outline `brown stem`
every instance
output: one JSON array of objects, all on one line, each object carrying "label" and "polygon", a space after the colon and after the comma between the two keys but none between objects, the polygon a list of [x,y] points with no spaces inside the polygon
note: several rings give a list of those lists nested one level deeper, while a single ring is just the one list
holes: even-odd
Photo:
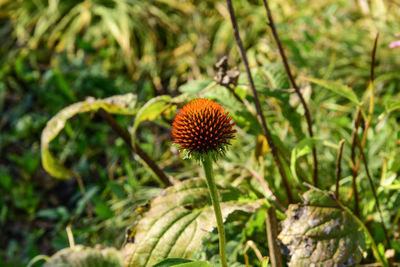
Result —
[{"label": "brown stem", "polygon": [[156,163],[149,157],[145,151],[141,149],[139,145],[136,143],[132,146],[131,138],[128,132],[122,128],[110,114],[103,109],[98,109],[97,114],[103,118],[119,136],[123,139],[130,149],[140,157],[149,167],[162,182],[162,186],[169,186],[173,184],[171,180],[164,171],[160,169]]},{"label": "brown stem", "polygon": [[339,183],[341,172],[341,161],[343,149],[344,144],[345,140],[343,138],[339,143],[339,149],[337,159],[336,177],[336,186],[335,195],[336,199],[339,199]]},{"label": "brown stem", "polygon": [[370,75],[370,81],[373,82],[374,80],[374,70],[376,54],[378,38],[379,38],[379,33],[377,33],[376,37],[375,37],[373,49],[371,54],[371,58]]},{"label": "brown stem", "polygon": [[358,107],[357,110],[355,120],[355,128],[353,129],[352,140],[352,155],[351,153],[353,168],[352,172],[353,180],[353,188],[355,199],[355,214],[359,217],[359,210],[358,195],[356,183],[356,179],[361,162],[362,157],[361,153],[366,143],[368,130],[371,124],[374,107],[374,100],[373,102],[374,96],[374,69],[376,53],[378,39],[379,37],[379,33],[375,37],[374,46],[371,55],[370,78],[369,91],[370,89],[370,97],[369,112],[368,116],[365,120],[364,125],[364,129],[363,134],[360,145],[359,144],[360,150],[360,154],[358,155],[357,162],[355,162],[355,146],[356,148],[358,138],[357,133],[359,127],[361,123],[360,109]]},{"label": "brown stem", "polygon": [[[307,105],[295,80],[293,76],[286,56],[281,42],[275,26],[271,11],[268,4],[268,0],[263,0],[264,6],[265,6],[269,22],[268,23],[272,31],[273,36],[278,47],[286,72],[291,84],[299,98],[301,102],[304,109],[308,128],[309,136],[313,138],[312,122],[310,113]],[[313,161],[314,169],[313,178],[314,186],[318,187],[318,163],[317,154],[314,146],[312,150],[313,157]]]},{"label": "brown stem", "polygon": [[354,121],[354,127],[352,132],[351,151],[352,176],[352,191],[350,191],[349,198],[354,192],[355,212],[355,216],[359,216],[358,194],[356,183],[356,180],[360,163],[359,161],[355,162],[356,154],[356,142],[357,138],[358,130],[361,124],[361,112],[359,107],[357,107],[357,108]]},{"label": "brown stem", "polygon": [[266,138],[275,162],[279,170],[289,203],[293,203],[293,197],[285,171],[279,158],[277,149],[273,141],[272,136],[268,128],[263,115],[260,103],[255,87],[254,82],[252,77],[247,59],[243,46],[233,8],[231,0],[227,0],[227,3],[231,21],[233,26],[235,39],[239,49],[243,63],[245,67],[250,86],[253,96],[258,116],[257,116],[262,126],[263,132]]},{"label": "brown stem", "polygon": [[277,220],[276,216],[275,209],[272,205],[268,210],[267,213],[266,226],[268,243],[270,259],[271,259],[271,266],[274,267],[283,267],[280,249],[278,245],[276,240],[277,240],[278,231]]},{"label": "brown stem", "polygon": [[355,114],[354,125],[354,127],[352,133],[351,152],[351,160],[354,168],[355,164],[355,154],[356,142],[355,142],[357,135],[358,129],[361,123],[361,114],[360,109],[358,106]]},{"label": "brown stem", "polygon": [[357,174],[355,169],[354,168],[352,172],[353,178],[352,189],[354,193],[354,212],[357,217],[359,217],[360,213],[359,208],[359,202],[358,191],[356,182]]}]

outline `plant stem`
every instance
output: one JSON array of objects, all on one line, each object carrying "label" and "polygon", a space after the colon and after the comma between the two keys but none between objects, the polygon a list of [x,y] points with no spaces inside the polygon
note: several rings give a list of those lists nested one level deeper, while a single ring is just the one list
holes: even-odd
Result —
[{"label": "plant stem", "polygon": [[357,108],[354,121],[354,127],[352,133],[351,153],[352,175],[352,189],[351,193],[354,193],[354,212],[356,216],[359,216],[359,208],[358,191],[356,183],[356,181],[358,174],[358,170],[360,165],[360,161],[355,162],[356,154],[356,142],[357,138],[358,130],[361,124],[361,112],[359,107],[357,107]]},{"label": "plant stem", "polygon": [[211,155],[207,155],[202,159],[202,163],[206,178],[207,184],[209,191],[216,218],[219,237],[219,246],[221,262],[222,267],[227,267],[226,248],[226,241],[223,220],[222,215],[220,207],[219,197],[217,189],[215,182],[212,166],[212,160],[210,156]]},{"label": "plant stem", "polygon": [[276,215],[275,210],[276,209],[272,206],[268,208],[266,222],[267,235],[270,259],[271,259],[271,266],[274,267],[281,267],[283,266],[282,262],[282,258],[280,248],[276,240],[278,239],[278,228]]},{"label": "plant stem", "polygon": [[[268,23],[272,31],[274,38],[279,50],[286,72],[291,84],[293,87],[301,102],[304,109],[308,128],[309,135],[311,138],[313,137],[312,122],[310,113],[307,105],[293,76],[286,56],[278,34],[275,26],[271,11],[268,4],[268,0],[263,0],[266,10],[269,22]],[[313,163],[314,167],[313,180],[314,186],[318,187],[318,163],[317,154],[314,146],[312,150],[313,158]]]},{"label": "plant stem", "polygon": [[131,138],[128,132],[122,128],[112,116],[108,112],[101,108],[96,113],[103,118],[111,127],[125,142],[131,150],[133,152],[137,154],[149,167],[159,179],[163,184],[160,186],[169,186],[174,185],[172,181],[162,169],[149,157],[145,151],[141,149],[139,145],[136,143],[132,146]]},{"label": "plant stem", "polygon": [[345,141],[343,138],[339,143],[339,149],[337,159],[336,177],[335,181],[336,181],[335,195],[336,199],[340,200],[339,199],[339,184],[341,172],[341,161],[343,149],[343,146]]},{"label": "plant stem", "polygon": [[390,246],[390,240],[388,236],[387,230],[384,221],[382,211],[381,211],[379,199],[377,195],[376,189],[369,170],[367,159],[364,152],[362,147],[361,146],[360,142],[358,142],[358,138],[356,141],[359,147],[360,153],[363,159],[363,161],[368,179],[369,180],[370,186],[374,196],[378,212],[381,220],[381,224],[384,232],[386,244]]},{"label": "plant stem", "polygon": [[249,83],[253,96],[258,116],[257,116],[262,126],[263,133],[266,138],[275,162],[279,170],[289,203],[293,203],[294,200],[286,174],[281,162],[279,158],[278,151],[273,141],[272,136],[268,128],[263,115],[260,103],[255,87],[254,82],[252,77],[247,59],[240,36],[238,27],[231,0],[227,0],[227,3],[232,25],[234,30],[234,34],[241,56],[243,63],[245,67]]},{"label": "plant stem", "polygon": [[361,114],[360,109],[358,106],[355,118],[355,126],[353,130],[352,139],[352,152],[351,156],[353,168],[352,170],[353,182],[353,188],[355,200],[355,215],[359,216],[359,211],[358,194],[357,189],[356,180],[360,166],[362,157],[361,151],[362,151],[365,145],[367,137],[367,133],[371,124],[373,112],[374,112],[374,71],[375,61],[377,46],[379,36],[379,32],[375,38],[373,49],[371,55],[370,78],[368,89],[370,93],[369,100],[369,108],[368,117],[364,119],[364,129],[360,146],[359,144],[360,153],[358,156],[357,161],[355,161],[355,150],[357,142],[357,132],[359,127],[361,123]]}]

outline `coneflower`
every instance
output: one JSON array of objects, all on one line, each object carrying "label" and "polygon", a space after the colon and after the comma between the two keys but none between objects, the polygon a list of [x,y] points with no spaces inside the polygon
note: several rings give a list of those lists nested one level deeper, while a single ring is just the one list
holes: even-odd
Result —
[{"label": "coneflower", "polygon": [[180,145],[180,150],[185,150],[189,155],[202,163],[216,218],[219,236],[219,243],[221,262],[222,267],[227,267],[226,246],[225,234],[222,216],[219,201],[219,197],[213,174],[212,161],[223,155],[230,139],[234,138],[234,124],[231,117],[220,104],[208,99],[194,99],[184,106],[176,116],[172,126],[172,136],[176,144]]},{"label": "coneflower", "polygon": [[234,124],[232,119],[221,105],[211,100],[199,98],[201,99],[195,99],[184,106],[176,116],[172,126],[172,136],[176,144],[180,145],[180,150],[186,150],[191,156],[194,155],[196,157],[211,153],[212,157],[217,157],[224,153],[226,145],[230,144],[229,140],[233,138],[236,131],[233,128]]}]

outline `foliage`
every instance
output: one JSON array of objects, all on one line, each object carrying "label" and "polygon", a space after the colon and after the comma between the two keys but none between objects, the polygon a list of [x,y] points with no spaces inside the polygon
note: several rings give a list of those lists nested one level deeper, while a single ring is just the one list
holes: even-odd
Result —
[{"label": "foliage", "polygon": [[[216,226],[216,221],[211,206],[211,202],[206,183],[204,179],[190,179],[170,187],[158,197],[152,200],[147,204],[149,209],[137,223],[134,227],[134,242],[130,242],[125,246],[126,260],[126,266],[152,266],[159,261],[166,258],[190,258],[195,250],[200,246],[202,238]],[[238,202],[238,199],[241,195],[240,191],[233,188],[220,188],[220,193],[222,200],[221,205],[222,215],[224,219],[233,212],[239,210],[249,213],[253,213],[262,203],[261,201],[251,202]]]},{"label": "foliage", "polygon": [[[63,120],[62,129],[47,142],[54,158],[68,170],[82,178],[83,188],[76,179],[54,180],[40,164],[46,149],[41,150],[40,138],[47,122],[69,108],[84,103],[89,96],[101,101],[113,96],[131,94],[135,100],[130,103],[134,109],[128,116],[115,115],[116,121],[130,132],[131,137],[178,186],[186,179],[203,175],[196,163],[181,159],[176,147],[171,144],[170,125],[177,109],[194,97],[210,98],[221,104],[233,117],[238,133],[224,159],[215,166],[216,178],[222,188],[236,188],[242,195],[232,200],[246,203],[265,198],[278,209],[278,219],[284,221],[283,209],[288,203],[279,175],[257,118],[246,75],[242,72],[235,87],[227,88],[213,82],[214,72],[213,65],[221,55],[227,54],[232,67],[243,71],[224,1],[134,0],[93,1],[83,0],[66,1],[50,0],[21,1],[3,0],[0,4],[0,223],[3,233],[0,239],[0,266],[24,266],[38,254],[53,255],[70,249],[65,228],[70,225],[76,243],[89,248],[100,244],[120,250],[125,242],[125,230],[135,224],[144,226],[145,214],[151,214],[152,204],[149,211],[139,214],[148,200],[153,203],[165,198],[161,186],[155,174],[91,108],[77,116]],[[360,109],[363,123],[357,132],[360,142],[366,130],[364,150],[389,240],[385,240],[385,232],[365,168],[361,161],[357,179],[362,230],[367,237],[363,263],[373,263],[395,251],[394,257],[388,257],[387,261],[400,261],[399,220],[399,123],[399,48],[388,48],[398,32],[399,2],[378,0],[366,1],[270,1],[279,34],[293,70],[311,112],[315,138],[307,138],[303,107],[291,88],[270,31],[261,1],[241,1],[234,3],[240,30],[264,114],[278,148],[294,195],[298,196],[308,190],[303,183],[312,181],[311,148],[316,147],[319,157],[320,189],[334,191],[337,149],[340,140],[345,139],[339,195],[340,203],[354,212],[354,193],[352,187],[352,139],[356,109]],[[268,255],[265,226],[265,210],[261,209],[252,214],[233,212],[226,220],[230,266],[244,266],[245,243],[251,239],[264,257]],[[193,259],[218,265],[217,234],[215,230],[197,241]],[[380,35],[377,49],[373,93],[369,90],[372,44],[378,30]],[[256,252],[249,251],[250,265],[261,266]],[[201,203],[205,213],[210,205]]]}]

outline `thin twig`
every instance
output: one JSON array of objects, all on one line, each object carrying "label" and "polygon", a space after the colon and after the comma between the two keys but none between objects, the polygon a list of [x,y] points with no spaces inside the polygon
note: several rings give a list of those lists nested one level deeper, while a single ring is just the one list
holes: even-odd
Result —
[{"label": "thin twig", "polygon": [[354,193],[354,212],[357,217],[361,216],[360,215],[359,204],[359,199],[357,185],[356,180],[357,176],[357,172],[356,169],[358,170],[358,167],[356,168],[353,168],[352,172],[353,180],[352,186],[352,190]]},{"label": "thin twig", "polygon": [[370,82],[374,83],[374,70],[376,54],[378,38],[379,38],[379,31],[376,36],[374,41],[374,45],[371,56],[371,60],[370,73]]},{"label": "thin twig", "polygon": [[249,171],[259,182],[265,190],[273,202],[274,201],[277,205],[282,211],[286,211],[286,209],[276,196],[274,195],[272,191],[267,184],[263,178],[255,171],[251,169],[249,169]]},{"label": "thin twig", "polygon": [[357,136],[358,130],[361,124],[361,112],[359,107],[357,107],[355,115],[354,123],[354,127],[352,132],[351,151],[351,160],[354,168],[355,162],[355,155],[356,143],[355,141]]},{"label": "thin twig", "polygon": [[262,126],[262,129],[272,153],[274,159],[280,173],[289,203],[293,203],[294,200],[286,174],[278,155],[277,149],[273,141],[272,136],[268,128],[263,115],[259,99],[257,94],[252,76],[250,70],[247,58],[244,49],[240,35],[233,7],[231,0],[227,0],[227,3],[231,21],[233,26],[235,39],[239,49],[243,63],[245,67],[248,79],[253,96],[259,120]]},{"label": "thin twig", "polygon": [[[272,30],[273,36],[278,47],[286,72],[291,84],[299,98],[301,102],[304,109],[308,128],[309,135],[311,138],[313,137],[312,122],[310,113],[307,105],[298,85],[297,84],[293,76],[286,56],[281,42],[275,26],[271,11],[268,4],[268,0],[263,0],[264,6],[265,6],[268,18],[268,24]],[[318,163],[317,154],[314,146],[312,150],[313,158],[313,163],[314,167],[313,180],[315,186],[318,187]]]},{"label": "thin twig", "polygon": [[336,199],[339,199],[339,182],[341,174],[341,161],[343,149],[344,144],[345,140],[343,138],[339,143],[339,149],[337,159],[336,177],[336,182],[335,195]]},{"label": "thin twig", "polygon": [[354,212],[356,216],[359,216],[359,208],[358,191],[356,183],[356,181],[360,164],[360,161],[355,161],[356,156],[356,152],[355,150],[357,146],[356,143],[357,138],[358,130],[361,124],[361,112],[359,107],[357,107],[357,108],[354,121],[354,127],[352,132],[351,151],[352,176],[352,192],[351,190],[349,196],[350,198],[353,192],[354,194]]},{"label": "thin twig", "polygon": [[167,175],[164,171],[160,169],[156,163],[149,157],[145,151],[141,149],[139,145],[136,143],[132,146],[131,138],[128,132],[122,128],[110,114],[103,109],[98,109],[97,114],[103,118],[111,127],[125,142],[131,150],[133,152],[137,154],[149,167],[161,181],[163,183],[162,186],[169,186],[173,184],[173,182]]},{"label": "thin twig", "polygon": [[272,205],[267,211],[266,225],[267,235],[268,242],[269,254],[271,261],[271,266],[274,267],[283,267],[282,260],[280,249],[277,243],[278,228],[276,215],[275,210],[275,209]]},{"label": "thin twig", "polygon": [[70,248],[74,248],[75,247],[75,243],[73,234],[71,228],[71,222],[67,225],[66,230],[68,239],[70,247]]},{"label": "thin twig", "polygon": [[379,200],[377,196],[376,189],[369,170],[367,159],[364,152],[360,142],[359,141],[357,137],[357,144],[359,148],[362,157],[366,172],[370,185],[372,191],[374,196],[377,208],[381,221],[382,226],[384,231],[385,239],[388,245],[390,245],[390,241],[388,235],[386,227],[384,222]]},{"label": "thin twig", "polygon": [[245,245],[244,253],[245,263],[246,267],[251,266],[249,262],[249,258],[247,254],[248,249],[251,248],[254,252],[260,263],[262,263],[265,259],[262,255],[260,251],[252,240],[250,240],[246,242],[246,247]]},{"label": "thin twig", "polygon": [[[379,32],[375,37],[374,46],[371,55],[370,78],[368,89],[370,90],[370,94],[369,113],[367,118],[365,119],[363,134],[360,145],[362,151],[366,143],[368,130],[371,124],[373,112],[374,112],[374,68],[376,55],[377,45],[379,36]],[[361,162],[362,157],[361,153],[358,155],[357,162],[355,162],[355,148],[358,136],[357,135],[357,130],[361,123],[361,117],[359,108],[357,108],[356,116],[355,121],[355,128],[353,129],[352,142],[352,155],[351,153],[353,167],[352,171],[353,181],[353,188],[355,200],[355,212],[356,216],[359,216],[359,208],[358,193],[357,189],[356,180]]]}]

